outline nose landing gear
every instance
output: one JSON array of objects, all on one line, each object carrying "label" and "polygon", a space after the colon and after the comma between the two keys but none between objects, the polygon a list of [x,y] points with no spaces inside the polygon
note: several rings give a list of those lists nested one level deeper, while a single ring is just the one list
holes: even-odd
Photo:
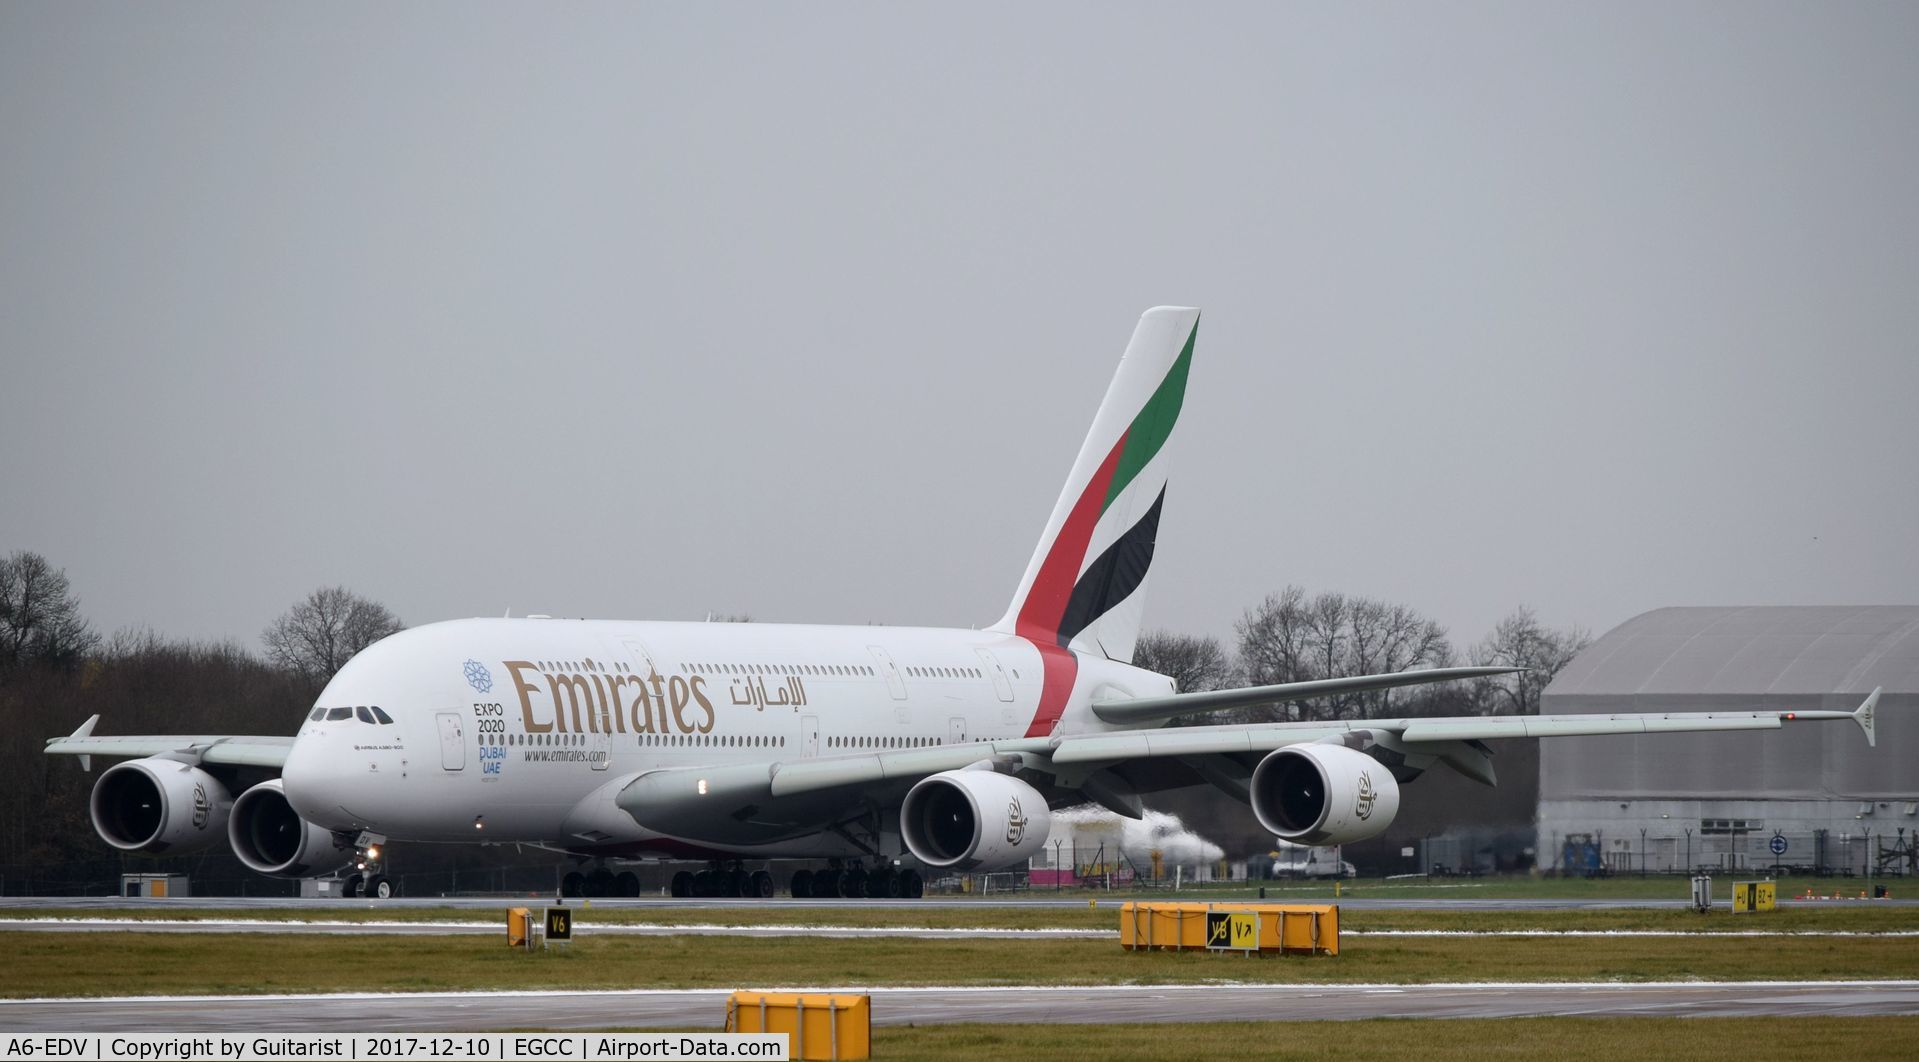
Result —
[{"label": "nose landing gear", "polygon": [[389,899],[398,894],[397,884],[385,875],[383,861],[385,837],[370,833],[361,833],[354,841],[355,854],[352,863],[353,870],[344,881],[342,895],[347,898]]}]

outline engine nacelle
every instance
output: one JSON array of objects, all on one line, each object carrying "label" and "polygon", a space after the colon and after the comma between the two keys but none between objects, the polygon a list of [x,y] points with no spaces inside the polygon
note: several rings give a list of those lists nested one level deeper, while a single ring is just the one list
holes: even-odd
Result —
[{"label": "engine nacelle", "polygon": [[977,869],[992,870],[1020,864],[1043,849],[1050,827],[1050,813],[1045,799],[1036,789],[1012,777],[985,770],[952,770],[925,777],[908,792],[901,806],[901,835],[911,853],[930,868],[966,871]]},{"label": "engine nacelle", "polygon": [[263,874],[285,877],[308,877],[334,870],[349,861],[351,853],[335,844],[332,832],[301,819],[286,799],[281,779],[273,779],[246,790],[234,803],[228,825],[230,843],[237,858],[250,869]]},{"label": "engine nacelle", "polygon": [[103,772],[90,793],[90,817],[99,837],[118,849],[158,854],[190,852],[210,846],[224,834],[233,800],[224,784],[194,765],[163,758],[143,758],[117,764]]},{"label": "engine nacelle", "polygon": [[1251,807],[1261,824],[1280,839],[1307,846],[1336,845],[1360,841],[1379,835],[1391,824],[1399,807],[1399,786],[1388,768],[1367,755],[1342,746],[1323,744],[1305,744],[1283,747],[1267,755],[1254,770],[1249,791]]}]

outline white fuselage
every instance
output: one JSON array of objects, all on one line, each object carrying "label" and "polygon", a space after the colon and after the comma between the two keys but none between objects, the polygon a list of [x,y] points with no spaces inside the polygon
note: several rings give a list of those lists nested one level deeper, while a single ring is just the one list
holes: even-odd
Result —
[{"label": "white fuselage", "polygon": [[[716,855],[720,852],[640,827],[612,805],[612,797],[638,774],[660,768],[762,763],[1028,736],[1034,729],[1042,688],[1042,655],[1027,639],[985,631],[910,628],[472,618],[433,624],[394,635],[360,653],[328,684],[299,733],[283,772],[288,799],[303,818],[334,831],[368,831],[398,840],[532,844],[633,855]],[[1124,665],[1080,669],[1060,729],[1104,729],[1083,709],[1089,689],[1136,696],[1171,692],[1168,680]],[[749,855],[826,855],[838,850],[828,834],[754,850]]]}]

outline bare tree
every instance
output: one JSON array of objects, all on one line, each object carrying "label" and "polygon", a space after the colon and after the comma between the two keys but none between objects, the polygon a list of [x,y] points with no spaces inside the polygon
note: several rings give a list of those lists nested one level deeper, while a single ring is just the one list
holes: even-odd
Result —
[{"label": "bare tree", "polygon": [[323,681],[330,678],[356,653],[373,643],[404,628],[402,622],[382,605],[339,587],[317,589],[270,624],[261,636],[270,658],[280,666]]},{"label": "bare tree", "polygon": [[[1290,586],[1247,611],[1238,624],[1240,662],[1248,684],[1260,685],[1448,666],[1455,655],[1443,627],[1408,606],[1330,592],[1308,597],[1302,588]],[[1255,709],[1253,720],[1366,718],[1379,716],[1421,698],[1421,691],[1382,690],[1325,697],[1293,705]]]},{"label": "bare tree", "polygon": [[72,596],[65,570],[53,568],[42,555],[22,550],[0,559],[0,673],[28,663],[41,663],[71,669],[100,642],[79,611],[79,601]]},{"label": "bare tree", "polygon": [[1539,714],[1542,691],[1563,667],[1591,642],[1590,633],[1577,626],[1558,631],[1542,626],[1531,609],[1523,605],[1499,622],[1494,631],[1472,648],[1471,657],[1473,664],[1521,667],[1528,671],[1475,681],[1475,691],[1486,714]]},{"label": "bare tree", "polygon": [[1180,693],[1226,688],[1233,680],[1231,661],[1216,638],[1184,635],[1158,630],[1143,633],[1136,643],[1133,662],[1136,666],[1173,678]]}]

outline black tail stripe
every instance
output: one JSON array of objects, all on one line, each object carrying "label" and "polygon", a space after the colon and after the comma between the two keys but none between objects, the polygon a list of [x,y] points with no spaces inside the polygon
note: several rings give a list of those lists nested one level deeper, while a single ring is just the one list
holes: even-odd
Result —
[{"label": "black tail stripe", "polygon": [[1143,581],[1151,564],[1165,489],[1163,488],[1147,513],[1097,558],[1076,583],[1062,616],[1057,643],[1064,646],[1088,626],[1134,592]]}]

